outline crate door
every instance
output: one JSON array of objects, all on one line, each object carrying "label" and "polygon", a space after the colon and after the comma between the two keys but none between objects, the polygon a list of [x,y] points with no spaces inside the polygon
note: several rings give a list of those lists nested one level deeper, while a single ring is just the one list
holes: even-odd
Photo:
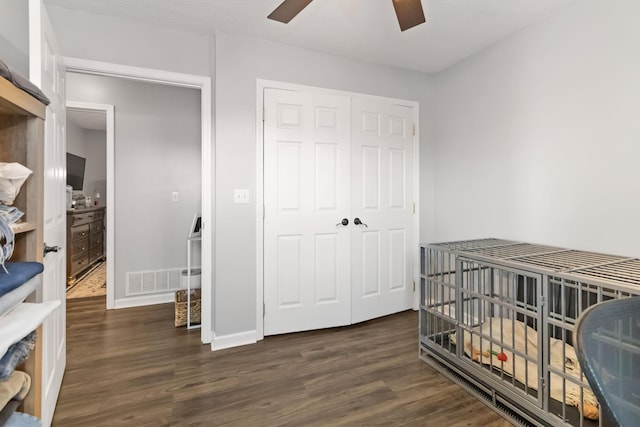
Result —
[{"label": "crate door", "polygon": [[458,355],[468,362],[473,370],[493,383],[510,387],[518,398],[542,407],[543,332],[541,319],[542,313],[538,305],[542,288],[542,279],[541,275],[492,264],[459,258],[456,275],[458,282],[457,310],[459,331],[463,344],[458,337]]}]

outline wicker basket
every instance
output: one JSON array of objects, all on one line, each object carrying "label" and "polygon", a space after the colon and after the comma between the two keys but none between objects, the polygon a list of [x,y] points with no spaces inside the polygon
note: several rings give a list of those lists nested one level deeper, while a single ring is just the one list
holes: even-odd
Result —
[{"label": "wicker basket", "polygon": [[[180,290],[175,292],[175,327],[185,326],[187,323],[187,290]],[[193,289],[191,292],[190,303],[191,307],[190,316],[190,324],[197,324],[201,322],[201,289]]]}]

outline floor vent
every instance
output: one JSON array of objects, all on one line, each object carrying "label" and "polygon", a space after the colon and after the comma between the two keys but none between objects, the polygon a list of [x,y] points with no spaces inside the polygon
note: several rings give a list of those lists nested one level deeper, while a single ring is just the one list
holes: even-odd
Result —
[{"label": "floor vent", "polygon": [[168,269],[166,270],[142,271],[126,273],[126,295],[131,296],[163,293],[180,289],[180,277],[182,269]]}]

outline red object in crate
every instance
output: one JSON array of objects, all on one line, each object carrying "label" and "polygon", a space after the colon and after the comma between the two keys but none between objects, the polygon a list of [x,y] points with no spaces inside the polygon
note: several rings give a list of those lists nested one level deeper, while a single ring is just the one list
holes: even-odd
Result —
[{"label": "red object in crate", "polygon": [[506,362],[508,359],[507,355],[505,353],[501,352],[499,353],[495,351],[491,350],[490,353],[496,356],[497,356],[498,360],[502,362]]}]

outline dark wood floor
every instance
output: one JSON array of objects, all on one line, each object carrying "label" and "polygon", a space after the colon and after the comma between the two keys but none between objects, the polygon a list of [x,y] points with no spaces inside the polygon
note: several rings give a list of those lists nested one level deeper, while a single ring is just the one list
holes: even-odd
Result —
[{"label": "dark wood floor", "polygon": [[332,425],[510,426],[510,424],[419,359],[417,353],[417,313],[407,312],[349,327],[269,337],[257,344],[215,352],[199,343],[199,331],[173,327],[173,304],[109,311],[104,310],[104,297],[68,300],[67,368],[53,422],[53,426],[204,426],[227,425],[253,426],[296,425]]}]

